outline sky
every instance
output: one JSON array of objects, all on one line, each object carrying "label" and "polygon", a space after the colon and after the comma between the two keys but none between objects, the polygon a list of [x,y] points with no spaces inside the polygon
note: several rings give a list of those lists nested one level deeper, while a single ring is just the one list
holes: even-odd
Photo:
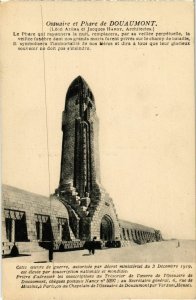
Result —
[{"label": "sky", "polygon": [[[66,92],[73,79],[80,75],[86,80],[94,94],[97,112],[100,123],[99,139],[100,147],[101,179],[103,185],[112,197],[120,219],[127,220],[160,229],[165,237],[182,238],[194,238],[194,110],[193,83],[193,63],[190,59],[192,48],[179,48],[177,52],[175,47],[166,48],[160,47],[155,48],[129,47],[113,48],[107,47],[95,49],[89,52],[45,52],[45,66],[42,52],[17,52],[11,45],[11,35],[13,30],[22,30],[39,31],[42,26],[38,14],[24,16],[23,23],[13,16],[9,28],[5,28],[8,47],[3,53],[2,90],[2,162],[3,168],[2,173],[3,183],[43,195],[49,195],[58,187],[60,170],[62,136],[61,127],[62,113],[64,109]],[[45,20],[53,18],[53,10],[43,10]],[[47,133],[49,150],[49,174],[48,165]],[[168,15],[168,24],[172,24],[172,18]],[[182,26],[181,21],[179,13],[178,26]],[[88,18],[88,10],[82,16]],[[111,10],[111,15],[118,12]]]}]

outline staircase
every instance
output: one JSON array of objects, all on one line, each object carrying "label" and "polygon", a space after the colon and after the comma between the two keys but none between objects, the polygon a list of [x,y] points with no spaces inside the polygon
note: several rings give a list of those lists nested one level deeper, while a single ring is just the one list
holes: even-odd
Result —
[{"label": "staircase", "polygon": [[19,254],[31,254],[33,252],[40,252],[45,251],[45,249],[41,247],[37,241],[32,241],[34,242],[20,242],[16,243],[17,248],[18,246]]},{"label": "staircase", "polygon": [[[41,247],[37,241],[32,241],[34,242],[15,242],[15,246],[17,247],[19,254],[30,254],[34,252],[40,252],[45,251],[45,249]],[[12,249],[14,245],[14,242],[2,242],[2,255],[10,255]]]}]

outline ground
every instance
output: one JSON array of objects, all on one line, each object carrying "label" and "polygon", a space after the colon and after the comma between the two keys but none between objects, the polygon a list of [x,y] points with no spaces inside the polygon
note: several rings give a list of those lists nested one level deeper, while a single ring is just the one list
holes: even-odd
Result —
[{"label": "ground", "polygon": [[[89,255],[87,250],[81,250],[65,252],[54,252],[53,261],[59,263],[69,263],[73,262],[88,263],[105,263],[122,262],[139,263],[174,262],[178,263],[179,262],[195,262],[195,241],[191,240],[179,240],[179,247],[177,240],[169,240],[171,241],[166,241],[150,243],[142,245],[133,244],[129,247],[117,248],[110,249],[96,250],[95,255]],[[7,258],[3,259],[3,263],[8,262],[48,262],[48,251],[43,251],[41,252],[36,252],[29,256],[23,256],[12,258]]]}]

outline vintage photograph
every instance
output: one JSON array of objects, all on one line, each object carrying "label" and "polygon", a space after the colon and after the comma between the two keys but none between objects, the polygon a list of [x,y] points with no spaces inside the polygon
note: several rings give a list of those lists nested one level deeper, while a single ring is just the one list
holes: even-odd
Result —
[{"label": "vintage photograph", "polygon": [[[67,2],[16,2],[2,4],[1,15],[1,69],[2,163],[1,244],[5,299],[12,299],[11,292],[5,289],[7,283],[11,281],[19,292],[17,300],[27,296],[27,288],[33,287],[33,270],[61,267],[74,264],[92,267],[97,264],[106,269],[107,276],[95,278],[96,283],[105,288],[108,279],[114,280],[116,285],[109,287],[122,288],[124,297],[149,297],[151,290],[139,289],[138,280],[143,280],[143,284],[154,284],[153,297],[169,298],[171,287],[176,299],[192,293],[192,274],[195,261],[195,229],[194,114],[193,7],[191,2],[168,3],[162,2],[139,4],[135,2]],[[51,291],[51,298],[58,285],[40,284],[39,296]],[[67,274],[60,275],[65,288],[88,288],[84,280],[79,278],[81,286],[69,286]],[[126,274],[124,284],[117,276],[120,266]],[[115,263],[116,273],[107,272]],[[135,283],[134,295],[128,290]],[[176,287],[184,288],[182,295]],[[59,287],[58,293],[57,300],[61,297]],[[178,278],[172,281],[175,273]]]},{"label": "vintage photograph", "polygon": [[[142,224],[134,223],[131,218],[137,218],[137,210],[136,215],[130,214],[130,219],[124,220],[120,218],[115,205],[120,199],[113,200],[109,193],[103,186],[101,182],[99,139],[99,121],[96,109],[96,100],[90,87],[83,77],[78,75],[70,84],[66,93],[64,109],[62,113],[62,119],[59,113],[58,125],[61,121],[62,142],[57,150],[62,154],[58,157],[60,168],[59,185],[48,197],[12,186],[3,184],[2,189],[3,193],[2,242],[2,250],[3,258],[19,257],[19,261],[43,262],[54,261],[61,262],[66,261],[89,261],[89,256],[96,254],[96,258],[90,261],[110,262],[151,262],[176,261],[176,257],[182,261],[192,261],[194,254],[194,241],[181,239],[174,236],[168,237],[161,229]],[[48,177],[53,170],[50,166],[51,154],[47,144],[46,157],[48,154]],[[131,168],[131,149],[134,145],[130,145],[130,157],[128,163]],[[130,206],[121,210],[131,209],[131,198]],[[36,114],[32,116],[36,122]],[[46,140],[51,132],[47,132]],[[133,102],[137,105],[137,99]],[[142,140],[140,146],[144,146]],[[139,206],[143,204],[141,199]],[[37,175],[39,181],[39,171]],[[155,114],[155,118],[159,116]]]},{"label": "vintage photograph", "polygon": [[[49,252],[49,260],[52,261],[53,257],[53,251],[59,252],[86,249],[89,251],[89,255],[95,255],[95,249],[118,248],[164,241],[160,231],[161,230],[119,219],[113,200],[101,184],[100,174],[99,131],[99,123],[96,111],[96,102],[92,92],[85,80],[81,76],[77,76],[70,85],[66,94],[65,107],[62,117],[62,137],[61,160],[59,185],[52,195],[46,197],[3,184],[4,215],[3,222],[3,247],[2,249],[4,257],[12,256],[31,255],[34,251],[41,252],[47,248]],[[119,250],[116,254],[118,261],[122,260]],[[62,261],[67,257],[60,254]],[[181,245],[178,240],[178,247]]]}]

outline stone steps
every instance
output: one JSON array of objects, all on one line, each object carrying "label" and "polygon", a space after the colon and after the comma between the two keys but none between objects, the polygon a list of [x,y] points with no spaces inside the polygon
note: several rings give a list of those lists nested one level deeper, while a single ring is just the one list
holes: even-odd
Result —
[{"label": "stone steps", "polygon": [[[15,244],[18,250],[19,254],[29,254],[33,252],[40,252],[45,250],[39,245],[40,244],[36,241],[34,242],[15,242]],[[12,249],[14,245],[14,242],[3,242],[2,245],[2,255],[8,255],[10,254]]]},{"label": "stone steps", "polygon": [[45,251],[44,248],[41,247],[37,241],[33,242],[24,242],[16,243],[16,245],[18,248],[20,254],[30,253],[35,252]]}]

